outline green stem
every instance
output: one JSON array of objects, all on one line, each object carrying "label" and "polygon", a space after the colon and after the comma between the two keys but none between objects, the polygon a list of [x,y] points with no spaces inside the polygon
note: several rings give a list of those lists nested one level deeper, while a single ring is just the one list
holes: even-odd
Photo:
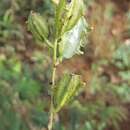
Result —
[{"label": "green stem", "polygon": [[47,43],[49,47],[53,48],[53,46],[51,42],[45,37],[44,38],[45,42]]},{"label": "green stem", "polygon": [[52,77],[52,82],[51,95],[51,100],[50,113],[50,117],[48,126],[48,130],[52,130],[53,126],[54,114],[55,114],[54,110],[54,106],[53,99],[54,101],[53,97],[54,99],[53,95],[54,97],[53,93],[53,89],[55,85],[55,78],[56,72],[57,58],[57,41],[55,41],[53,51],[53,64]]}]

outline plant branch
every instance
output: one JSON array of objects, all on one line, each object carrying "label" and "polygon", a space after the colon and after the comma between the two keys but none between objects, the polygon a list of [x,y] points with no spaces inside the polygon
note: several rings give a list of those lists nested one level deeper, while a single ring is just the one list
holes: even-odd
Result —
[{"label": "plant branch", "polygon": [[54,108],[53,97],[54,99],[53,95],[54,97],[53,90],[53,89],[55,85],[55,78],[56,72],[57,58],[57,41],[55,41],[53,51],[53,63],[52,76],[52,81],[51,94],[51,100],[50,113],[50,117],[48,126],[48,130],[52,130],[53,126],[54,114],[55,116]]},{"label": "plant branch", "polygon": [[45,41],[49,47],[53,48],[53,46],[51,42],[45,37],[44,38]]}]

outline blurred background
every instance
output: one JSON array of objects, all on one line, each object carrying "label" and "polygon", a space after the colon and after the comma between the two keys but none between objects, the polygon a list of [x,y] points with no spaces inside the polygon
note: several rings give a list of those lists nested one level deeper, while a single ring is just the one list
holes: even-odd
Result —
[{"label": "blurred background", "polygon": [[[87,44],[84,50],[85,54],[80,56],[76,56],[69,60],[65,60],[58,68],[57,72],[59,77],[63,74],[64,71],[69,71],[77,74],[81,74],[83,79],[86,83],[86,86],[82,92],[75,99],[71,104],[63,109],[55,119],[54,130],[130,130],[130,0],[85,0],[85,4],[86,12],[85,16],[88,24],[94,28],[89,34],[86,42]],[[0,130],[46,130],[48,122],[50,98],[49,84],[51,73],[51,60],[48,51],[43,44],[38,42],[32,37],[31,33],[27,31],[27,26],[26,24],[27,18],[31,10],[38,12],[45,18],[48,20],[49,27],[52,28],[54,20],[54,7],[51,0],[0,0]]]}]

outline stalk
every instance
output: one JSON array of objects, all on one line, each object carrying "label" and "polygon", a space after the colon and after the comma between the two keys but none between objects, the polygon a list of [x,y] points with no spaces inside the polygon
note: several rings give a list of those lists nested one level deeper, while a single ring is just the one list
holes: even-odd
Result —
[{"label": "stalk", "polygon": [[53,65],[52,74],[52,78],[51,82],[52,80],[51,93],[51,100],[50,113],[50,117],[48,125],[48,130],[52,130],[53,128],[54,114],[55,116],[54,107],[54,103],[53,102],[54,98],[53,89],[55,85],[55,79],[56,73],[57,59],[57,41],[55,41],[53,51]]}]

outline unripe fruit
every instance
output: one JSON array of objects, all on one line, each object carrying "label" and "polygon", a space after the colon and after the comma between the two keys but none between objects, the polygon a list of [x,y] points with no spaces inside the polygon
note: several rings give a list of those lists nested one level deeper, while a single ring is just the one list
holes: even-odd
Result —
[{"label": "unripe fruit", "polygon": [[29,16],[28,23],[27,21],[28,26],[28,30],[32,32],[33,36],[38,40],[42,42],[47,38],[48,34],[48,30],[47,25],[45,21],[42,16],[39,16],[41,15],[33,12],[31,12]]}]

